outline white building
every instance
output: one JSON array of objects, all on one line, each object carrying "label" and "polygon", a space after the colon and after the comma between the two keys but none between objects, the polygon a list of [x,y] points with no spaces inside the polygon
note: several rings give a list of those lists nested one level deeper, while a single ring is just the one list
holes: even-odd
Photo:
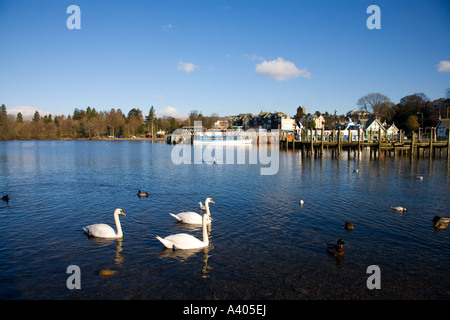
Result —
[{"label": "white building", "polygon": [[309,122],[313,122],[315,128],[320,129],[325,128],[325,119],[322,115],[318,116],[315,114],[309,114],[307,115],[302,117],[300,120],[303,126],[307,126],[308,121]]},{"label": "white building", "polygon": [[438,140],[443,140],[447,138],[449,133],[448,129],[450,126],[450,119],[440,119],[436,127],[436,135]]}]

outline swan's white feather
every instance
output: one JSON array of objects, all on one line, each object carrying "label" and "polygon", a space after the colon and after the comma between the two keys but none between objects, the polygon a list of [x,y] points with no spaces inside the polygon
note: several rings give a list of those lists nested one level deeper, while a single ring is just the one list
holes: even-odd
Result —
[{"label": "swan's white feather", "polygon": [[95,224],[84,227],[83,228],[84,231],[90,236],[101,238],[108,238],[112,239],[117,238],[121,238],[123,234],[122,231],[121,225],[120,223],[119,214],[124,215],[123,210],[119,209],[115,209],[114,215],[114,219],[116,224],[117,232],[110,226],[106,224],[101,223],[99,224]]},{"label": "swan's white feather", "polygon": [[[202,216],[199,214],[195,212],[183,212],[176,214],[168,213],[180,222],[190,224],[197,224],[201,225],[202,223]],[[208,224],[212,223],[208,216],[207,223]]]},{"label": "swan's white feather", "polygon": [[105,238],[114,238],[118,236],[112,227],[106,224],[94,224],[83,228],[88,235],[96,237]]},{"label": "swan's white feather", "polygon": [[195,249],[204,247],[209,244],[198,239],[191,235],[184,233],[177,234],[171,235],[164,238],[157,236],[156,237],[166,248],[173,249],[173,245],[178,249]]}]

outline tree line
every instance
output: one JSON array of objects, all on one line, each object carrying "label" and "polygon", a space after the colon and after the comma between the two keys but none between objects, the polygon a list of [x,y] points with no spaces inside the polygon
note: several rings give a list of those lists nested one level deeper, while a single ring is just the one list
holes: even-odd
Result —
[{"label": "tree line", "polygon": [[206,125],[210,125],[218,119],[218,115],[204,116],[196,110],[190,112],[188,119],[182,120],[171,117],[156,117],[154,107],[150,108],[146,117],[139,108],[133,108],[126,115],[119,109],[112,108],[108,111],[98,111],[94,108],[88,107],[84,109],[75,108],[73,114],[67,116],[61,115],[53,116],[50,114],[41,116],[37,110],[31,120],[25,120],[23,116],[20,112],[16,115],[8,115],[6,107],[3,103],[0,108],[0,140],[30,140],[75,139],[90,139],[106,137],[122,137],[129,138],[134,136],[141,137],[150,137],[152,133],[155,134],[160,130],[167,133],[184,126],[192,124],[196,121],[201,121]]},{"label": "tree line", "polygon": [[[120,109],[113,109],[98,112],[95,108],[88,107],[84,109],[75,108],[73,114],[68,116],[60,115],[54,116],[50,114],[41,116],[37,110],[31,120],[25,120],[20,112],[16,116],[8,115],[6,107],[3,103],[0,108],[0,140],[34,140],[67,139],[89,139],[105,137],[122,137],[129,138],[133,136],[147,137],[161,130],[167,133],[184,126],[194,125],[194,121],[201,121],[206,128],[212,128],[215,122],[220,119],[217,113],[206,116],[196,110],[190,112],[187,119],[182,120],[171,117],[156,117],[154,107],[151,106],[146,117],[139,108],[132,108],[126,116]],[[380,93],[370,93],[360,98],[357,102],[359,109],[367,114],[366,118],[377,117],[381,122],[394,123],[400,129],[410,133],[421,128],[436,126],[439,117],[446,118],[450,107],[450,87],[446,91],[446,98],[439,99],[432,102],[424,93],[417,93],[403,97],[398,104],[394,104],[388,97]],[[345,115],[337,115],[335,109],[334,114],[324,113],[326,129],[335,129],[336,122],[348,120]],[[294,118],[298,121],[303,115],[299,108]],[[316,114],[321,115],[317,110]]]},{"label": "tree line", "polygon": [[[443,98],[433,102],[423,93],[416,93],[403,97],[398,104],[394,104],[387,96],[379,93],[371,93],[359,98],[358,103],[359,109],[366,112],[373,117],[377,117],[381,122],[394,123],[400,129],[410,132],[416,131],[420,128],[424,129],[430,127],[435,127],[440,117],[445,118],[446,114],[445,106],[450,107],[450,103],[448,100],[450,97],[450,92],[447,88],[447,101]],[[442,102],[442,109],[434,104],[436,102]]]},{"label": "tree line", "polygon": [[[394,123],[400,129],[410,133],[416,131],[420,128],[424,129],[437,126],[439,118],[448,118],[450,107],[450,88],[447,88],[445,97],[432,101],[423,93],[417,93],[402,97],[399,103],[395,104],[386,96],[380,93],[370,93],[360,98],[357,102],[359,110],[364,114],[361,118],[369,119],[375,117],[382,122],[390,124]],[[348,117],[343,115],[337,115],[335,110],[333,115],[326,112],[322,115],[325,120],[325,125],[326,129],[334,129],[337,122],[344,122],[348,120]],[[297,121],[304,115],[303,108],[300,107],[294,117]],[[317,111],[314,113],[319,116],[321,113]]]}]

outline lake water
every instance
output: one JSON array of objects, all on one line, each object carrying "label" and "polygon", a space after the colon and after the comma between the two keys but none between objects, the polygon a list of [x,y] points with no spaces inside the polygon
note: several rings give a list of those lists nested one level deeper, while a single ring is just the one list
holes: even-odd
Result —
[{"label": "lake water", "polygon": [[[445,156],[436,159],[390,156],[373,159],[366,150],[359,158],[343,152],[337,160],[327,152],[322,158],[306,157],[299,152],[280,150],[278,173],[271,175],[260,175],[261,164],[174,164],[171,157],[174,146],[143,141],[0,141],[0,193],[9,195],[10,202],[0,201],[0,299],[267,299],[271,300],[324,299],[450,299],[450,230],[434,230],[432,219],[435,215],[449,217],[450,166]],[[202,238],[201,227],[187,227],[175,222],[168,212],[199,211],[198,203],[208,197],[215,199],[211,209],[210,247],[189,251],[165,249],[155,237],[185,232]],[[81,227],[96,223],[106,223],[114,227],[113,211],[121,207],[127,216],[121,218],[124,235],[122,240],[101,241],[87,238]],[[71,275],[66,269],[71,265],[79,266],[81,289],[68,289],[66,282]],[[336,258],[326,252],[326,244],[335,242],[340,238],[344,239],[345,257]],[[369,290],[367,267],[378,265],[381,289]],[[391,206],[405,206],[408,212],[400,213],[391,210]],[[351,221],[355,228],[351,232],[344,229],[344,221]],[[116,273],[108,277],[99,276],[101,270],[112,270]],[[138,189],[149,192],[149,198],[138,198]],[[305,201],[303,206],[298,205],[301,198]],[[420,174],[424,180],[415,179]]]}]

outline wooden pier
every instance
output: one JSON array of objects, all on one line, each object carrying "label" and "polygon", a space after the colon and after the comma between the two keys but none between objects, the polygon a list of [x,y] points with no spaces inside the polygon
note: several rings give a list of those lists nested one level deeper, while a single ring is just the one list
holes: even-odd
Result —
[{"label": "wooden pier", "polygon": [[422,156],[428,155],[430,157],[434,157],[438,153],[441,157],[446,148],[446,158],[450,160],[450,153],[449,149],[450,141],[450,136],[444,141],[437,141],[435,128],[431,128],[431,133],[429,139],[423,139],[420,134],[414,133],[411,139],[404,139],[404,134],[401,130],[396,139],[383,138],[381,130],[375,139],[373,138],[368,141],[361,138],[361,134],[358,135],[358,139],[352,141],[344,140],[340,130],[333,130],[332,134],[327,136],[322,129],[314,129],[304,130],[299,141],[288,135],[281,137],[280,142],[280,148],[288,150],[296,150],[308,155],[321,156],[325,150],[331,150],[333,154],[337,156],[343,151],[359,153],[365,150],[369,149],[371,156],[376,157],[382,152],[395,155],[399,155]]}]

